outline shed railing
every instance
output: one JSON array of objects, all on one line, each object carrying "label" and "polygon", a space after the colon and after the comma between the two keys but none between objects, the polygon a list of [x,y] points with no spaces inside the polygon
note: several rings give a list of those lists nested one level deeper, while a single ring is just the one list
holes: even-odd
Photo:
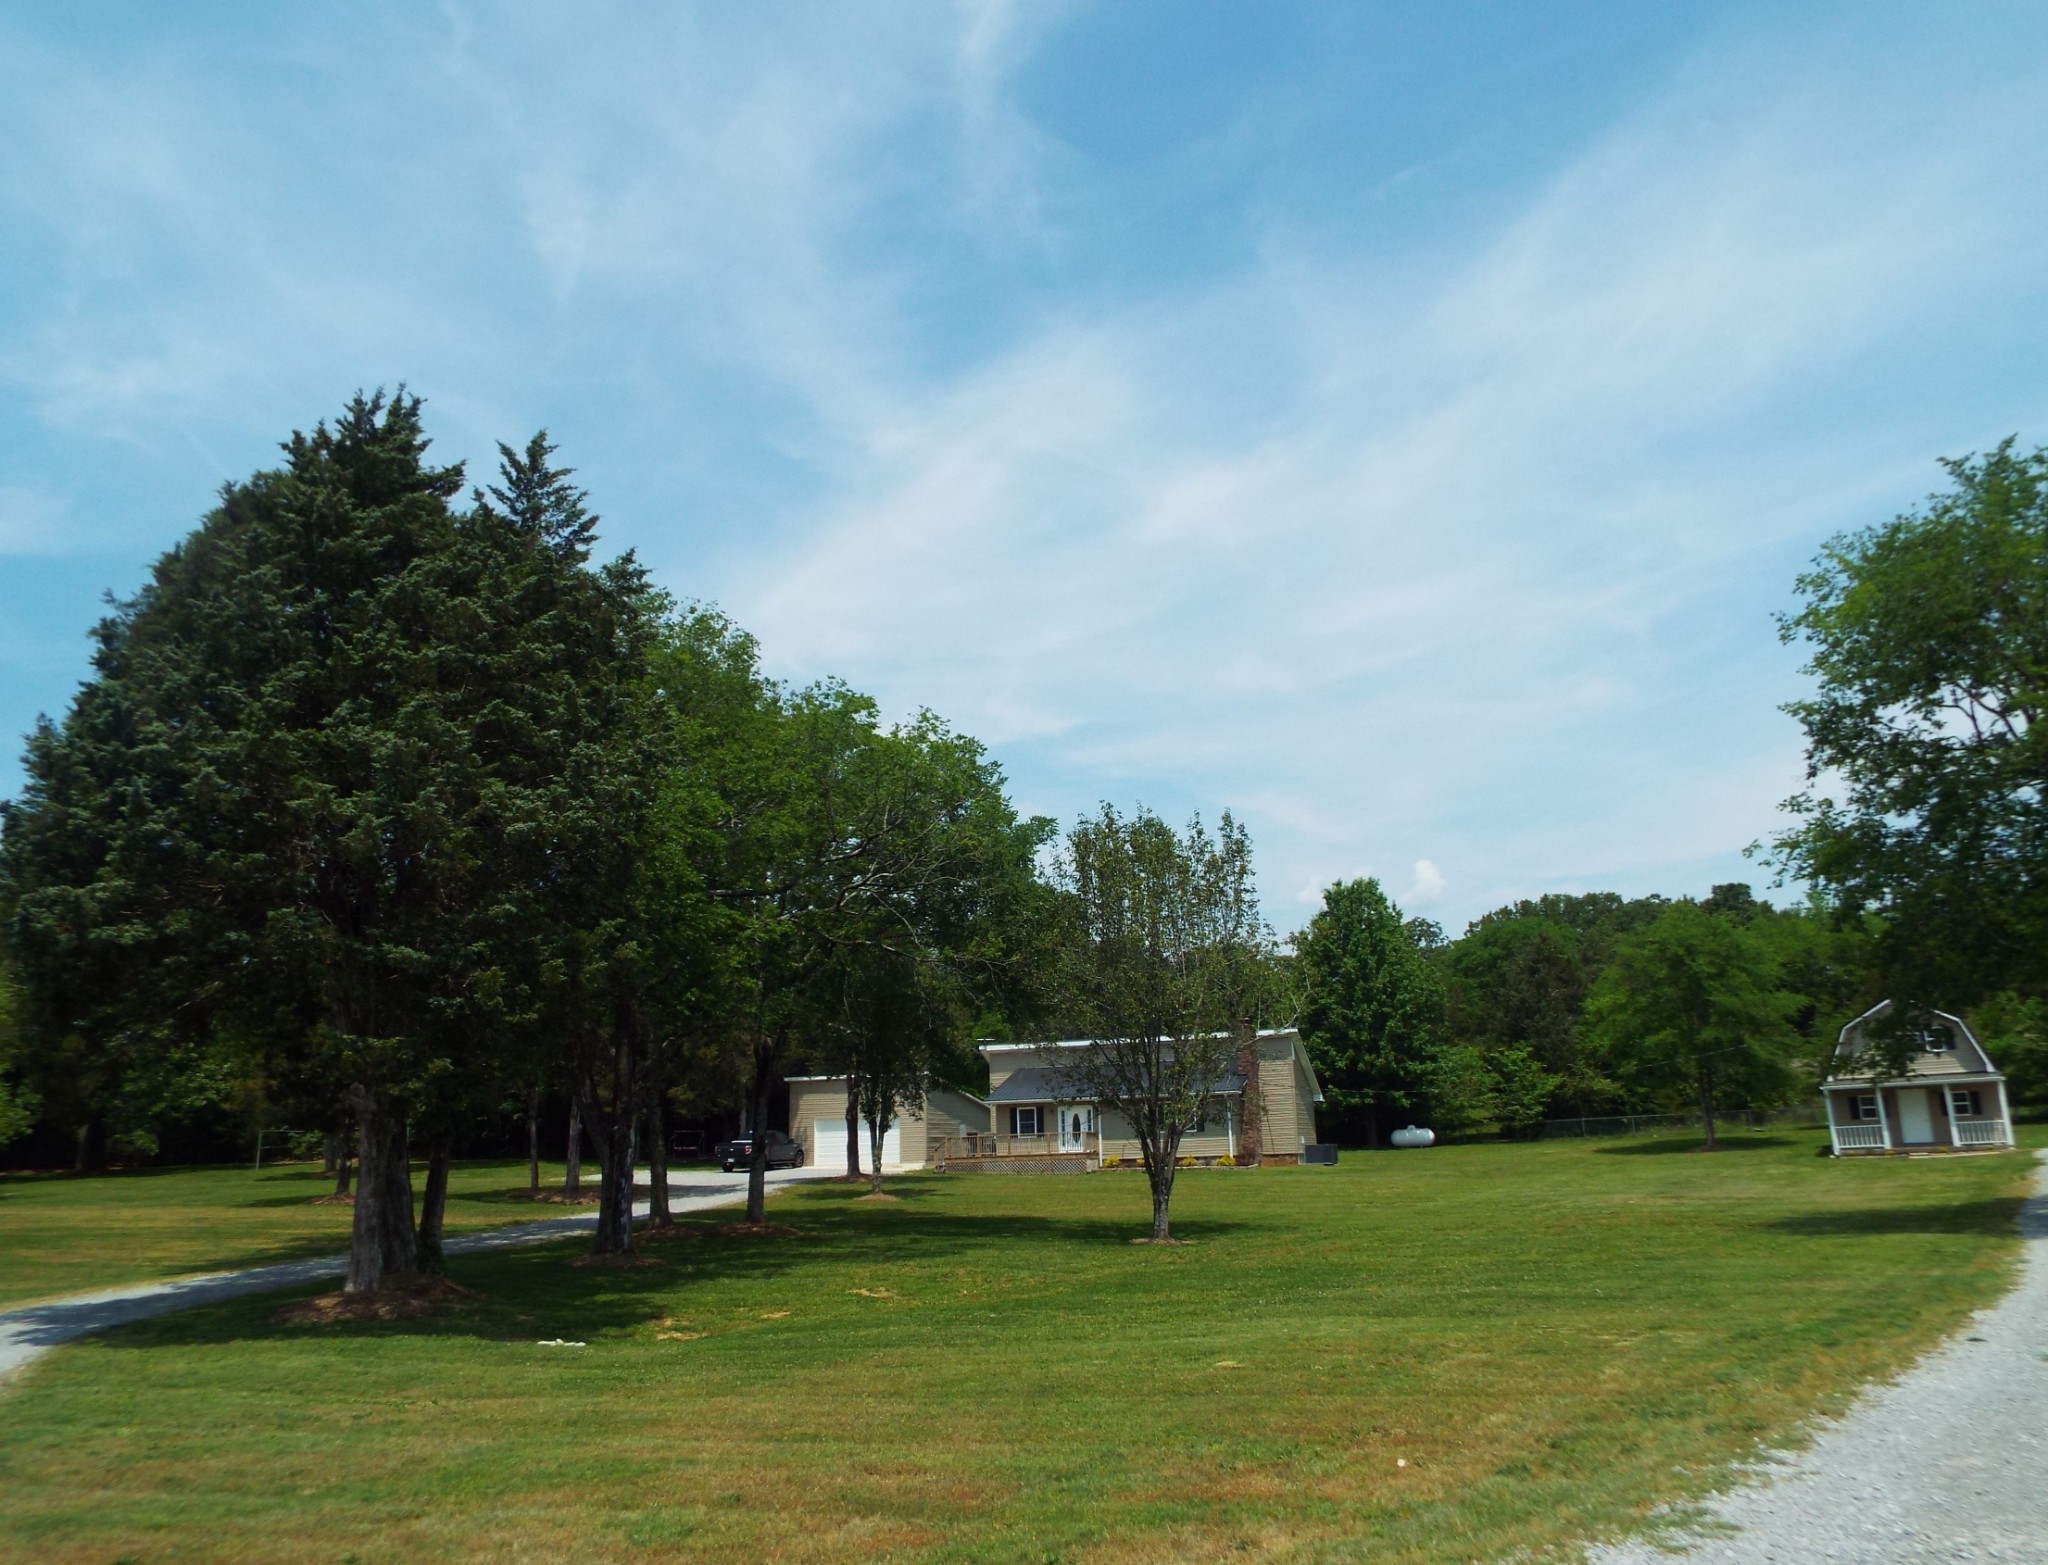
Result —
[{"label": "shed railing", "polygon": [[1833,1127],[1835,1146],[1837,1150],[1852,1149],[1883,1149],[1886,1145],[1883,1128],[1876,1124],[1839,1124]]},{"label": "shed railing", "polygon": [[2012,1140],[2004,1120],[1988,1119],[1984,1120],[1957,1120],[1953,1122],[1954,1144],[1959,1147],[1984,1147],[2006,1145]]}]

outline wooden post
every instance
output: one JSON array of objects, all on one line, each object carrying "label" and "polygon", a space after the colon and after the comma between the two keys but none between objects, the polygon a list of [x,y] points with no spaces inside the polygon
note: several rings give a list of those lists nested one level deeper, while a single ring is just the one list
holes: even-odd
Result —
[{"label": "wooden post", "polygon": [[1875,1102],[1878,1114],[1880,1128],[1884,1149],[1888,1151],[1893,1149],[1893,1145],[1883,1097],[1883,1087],[1881,1083],[1873,1082]]},{"label": "wooden post", "polygon": [[2009,1103],[2005,1080],[2001,1074],[1997,1083],[2001,1115],[2001,1125],[2005,1146],[2012,1147],[2015,1143],[2011,1125]]}]

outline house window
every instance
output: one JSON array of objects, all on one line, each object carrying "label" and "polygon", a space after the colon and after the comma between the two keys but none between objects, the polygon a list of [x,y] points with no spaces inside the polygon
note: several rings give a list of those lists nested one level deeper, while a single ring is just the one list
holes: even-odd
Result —
[{"label": "house window", "polygon": [[1042,1133],[1040,1108],[1036,1106],[1013,1108],[1011,1112],[1011,1132],[1013,1136],[1026,1136],[1035,1137]]},{"label": "house window", "polygon": [[1852,1114],[1854,1119],[1861,1121],[1878,1119],[1878,1107],[1876,1094],[1859,1094],[1852,1098]]},{"label": "house window", "polygon": [[1950,1052],[1954,1047],[1953,1036],[1946,1027],[1920,1030],[1915,1036],[1925,1052],[1933,1053]]},{"label": "house window", "polygon": [[1977,1089],[1950,1089],[1950,1105],[1952,1116],[1959,1118],[1977,1117],[1982,1115],[1981,1094]]}]

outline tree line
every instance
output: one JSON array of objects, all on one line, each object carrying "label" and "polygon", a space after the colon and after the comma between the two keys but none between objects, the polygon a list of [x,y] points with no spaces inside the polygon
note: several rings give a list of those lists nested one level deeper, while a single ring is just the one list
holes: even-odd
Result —
[{"label": "tree line", "polygon": [[[1165,1239],[1178,1148],[1260,1027],[1298,1022],[1327,1092],[1325,1134],[1372,1143],[1401,1121],[1523,1135],[1544,1118],[1686,1107],[1714,1115],[1786,1102],[1810,1088],[1842,1021],[1882,995],[1973,1014],[2023,1099],[2048,1092],[2048,898],[2035,709],[2048,656],[2048,456],[1997,452],[1950,466],[1955,487],[1920,511],[1829,544],[1780,630],[1809,648],[1817,695],[1790,708],[1807,730],[1812,775],[1847,791],[1789,800],[1796,824],[1765,851],[1811,895],[1786,909],[1731,883],[1698,900],[1554,894],[1495,910],[1452,941],[1365,879],[1335,884],[1301,935],[1281,943],[1258,913],[1248,836],[1226,813],[1213,833],[1107,807],[1066,832],[1015,811],[984,748],[931,713],[888,724],[872,700],[832,680],[796,687],[766,676],[754,640],[715,610],[664,593],[631,556],[595,560],[596,519],[544,433],[502,456],[495,483],[466,492],[462,468],[432,465],[416,397],[359,396],[221,501],[95,629],[92,673],[65,715],[29,736],[24,791],[0,813],[0,1145],[28,1133],[140,1157],[179,1119],[248,1112],[318,1132],[356,1154],[350,1290],[437,1264],[450,1158],[484,1127],[524,1114],[535,1168],[540,1105],[563,1102],[598,1154],[598,1252],[631,1250],[634,1162],[652,1164],[651,1222],[666,1222],[668,1116],[736,1104],[763,1130],[778,1081],[800,1068],[846,1074],[850,1171],[934,1076],[975,1087],[975,1040],[1060,1035],[1091,1039],[1073,1085],[1132,1124],[1152,1183],[1155,1237]],[[762,1217],[766,1138],[755,1137],[748,1217]]]}]

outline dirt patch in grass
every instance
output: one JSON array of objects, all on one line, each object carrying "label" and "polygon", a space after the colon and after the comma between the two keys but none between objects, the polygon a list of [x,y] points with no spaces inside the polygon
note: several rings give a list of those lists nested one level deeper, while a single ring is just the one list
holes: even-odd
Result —
[{"label": "dirt patch in grass", "polygon": [[873,1192],[856,1198],[856,1202],[869,1203],[894,1203],[899,1202],[901,1198],[892,1194],[881,1192]]},{"label": "dirt patch in grass", "polygon": [[373,1321],[384,1322],[422,1319],[442,1314],[473,1312],[482,1301],[482,1296],[441,1276],[421,1273],[387,1273],[378,1292],[359,1296],[344,1292],[322,1295],[281,1308],[271,1317],[276,1323],[288,1325],[322,1325]]},{"label": "dirt patch in grass", "polygon": [[579,1191],[574,1194],[558,1190],[542,1190],[538,1191],[522,1191],[514,1193],[511,1199],[566,1206],[594,1206],[600,1204],[601,1196],[595,1192],[586,1194]]},{"label": "dirt patch in grass", "polygon": [[311,1198],[308,1205],[321,1206],[354,1205],[354,1196],[352,1192],[337,1192]]},{"label": "dirt patch in grass", "polygon": [[1178,1247],[1192,1245],[1194,1241],[1174,1237],[1158,1238],[1143,1236],[1130,1239],[1129,1244],[1141,1246]]}]

